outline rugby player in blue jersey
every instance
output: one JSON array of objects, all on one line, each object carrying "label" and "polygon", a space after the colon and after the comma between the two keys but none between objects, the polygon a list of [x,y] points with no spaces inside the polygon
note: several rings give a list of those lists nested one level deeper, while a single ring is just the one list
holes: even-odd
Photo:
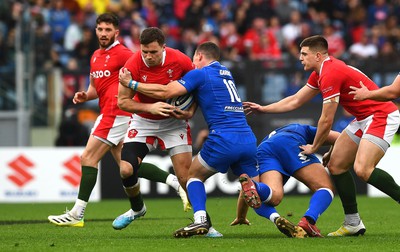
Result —
[{"label": "rugby player in blue jersey", "polygon": [[[258,147],[257,156],[259,168],[260,182],[252,181],[246,174],[242,174],[239,178],[244,191],[250,187],[256,187],[259,199],[264,203],[255,207],[251,204],[248,205],[253,207],[257,214],[270,220],[276,225],[281,232],[289,237],[303,238],[304,237],[323,237],[319,230],[315,225],[320,215],[326,210],[333,200],[333,186],[330,178],[320,161],[315,154],[303,154],[301,147],[313,142],[317,131],[316,127],[298,124],[290,124],[275,130],[262,140]],[[284,194],[283,186],[288,180],[292,176],[306,185],[313,193],[307,210],[297,225],[295,225],[288,220],[279,215],[275,208],[282,201]],[[238,201],[238,209],[236,218],[230,225],[243,224],[250,224],[246,217],[248,207],[242,201]],[[328,145],[333,145],[340,133],[331,130],[325,142]],[[330,151],[324,157],[324,163],[328,163],[330,156]]]},{"label": "rugby player in blue jersey", "polygon": [[[193,64],[197,67],[183,76],[180,80],[171,82],[167,85],[154,85],[146,83],[140,83],[131,79],[131,74],[125,69],[120,70],[120,84],[153,98],[166,99],[189,93],[193,94],[197,104],[201,109],[209,130],[209,135],[198,154],[194,159],[189,169],[187,187],[188,195],[194,211],[194,222],[185,227],[179,229],[174,232],[174,236],[178,238],[206,234],[211,226],[206,216],[206,194],[204,181],[211,176],[219,172],[226,173],[230,167],[235,175],[239,176],[244,173],[258,182],[258,176],[256,156],[257,144],[256,137],[247,123],[240,97],[235,86],[234,80],[229,70],[218,62],[220,55],[220,48],[213,42],[204,42],[198,46],[193,57]],[[159,108],[161,113],[176,113],[194,115],[185,111],[178,110],[173,106],[166,103],[165,106]],[[254,198],[254,204],[261,204],[259,200]],[[256,191],[254,189],[248,191],[249,195]]]}]

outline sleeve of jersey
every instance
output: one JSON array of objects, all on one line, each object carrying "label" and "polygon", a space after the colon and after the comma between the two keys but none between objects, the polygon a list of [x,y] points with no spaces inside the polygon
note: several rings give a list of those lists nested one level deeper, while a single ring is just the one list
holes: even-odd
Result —
[{"label": "sleeve of jersey", "polygon": [[318,78],[315,72],[312,72],[312,73],[309,78],[306,85],[312,89],[318,90],[319,89],[318,84]]},{"label": "sleeve of jersey", "polygon": [[203,83],[204,83],[205,78],[204,77],[204,72],[198,69],[194,69],[196,70],[193,70],[184,75],[178,82],[184,86],[187,90],[189,94],[190,93],[196,89]]},{"label": "sleeve of jersey", "polygon": [[341,83],[339,78],[334,78],[334,76],[332,75],[323,75],[320,79],[320,91],[322,95],[323,99],[323,103],[339,103],[340,93]]}]

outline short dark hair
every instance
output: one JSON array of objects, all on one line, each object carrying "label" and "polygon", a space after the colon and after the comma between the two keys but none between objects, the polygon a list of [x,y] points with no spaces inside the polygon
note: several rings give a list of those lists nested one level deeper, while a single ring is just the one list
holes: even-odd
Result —
[{"label": "short dark hair", "polygon": [[119,20],[117,16],[115,14],[111,13],[103,13],[97,17],[96,22],[97,25],[101,23],[102,22],[109,23],[113,24],[115,28],[118,28],[119,26]]},{"label": "short dark hair", "polygon": [[319,35],[315,35],[304,39],[300,44],[300,48],[305,47],[309,47],[311,51],[316,52],[318,51],[319,52],[327,53],[328,49],[328,43],[326,39],[323,36]]},{"label": "short dark hair", "polygon": [[161,29],[160,29],[156,27],[148,27],[141,32],[140,37],[140,44],[145,45],[149,44],[155,41],[161,46],[164,45],[165,41],[165,36]]},{"label": "short dark hair", "polygon": [[214,43],[209,41],[201,44],[197,47],[196,52],[201,52],[206,58],[215,60],[219,60],[220,58],[220,48]]}]

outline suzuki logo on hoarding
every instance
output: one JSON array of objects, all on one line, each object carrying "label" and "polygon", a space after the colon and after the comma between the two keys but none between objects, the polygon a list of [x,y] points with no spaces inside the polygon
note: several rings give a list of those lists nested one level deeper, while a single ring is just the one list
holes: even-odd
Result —
[{"label": "suzuki logo on hoarding", "polygon": [[67,174],[63,176],[64,180],[65,180],[73,186],[76,187],[79,185],[81,177],[81,170],[80,157],[77,155],[75,155],[69,160],[63,163],[67,170],[69,170],[69,174]]},{"label": "suzuki logo on hoarding", "polygon": [[30,181],[34,178],[31,173],[28,172],[28,169],[32,169],[35,165],[25,157],[21,155],[7,165],[16,173],[13,174],[8,176],[9,181],[10,180],[19,187],[23,187],[24,186]]}]

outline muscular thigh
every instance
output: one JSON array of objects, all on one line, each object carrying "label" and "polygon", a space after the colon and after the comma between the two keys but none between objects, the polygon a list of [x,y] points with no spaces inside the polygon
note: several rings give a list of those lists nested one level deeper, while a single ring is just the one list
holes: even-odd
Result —
[{"label": "muscular thigh", "polygon": [[282,200],[284,193],[284,188],[283,190],[284,182],[284,176],[279,172],[275,170],[271,170],[260,174],[260,181],[265,184],[269,186],[273,192],[273,193],[272,197],[270,201],[275,202],[279,202]]},{"label": "muscular thigh", "polygon": [[318,163],[314,163],[306,166],[296,171],[293,176],[298,180],[305,184],[310,190],[315,191],[321,188],[328,188],[333,191],[333,186],[330,178],[328,173],[322,165],[322,164]]},{"label": "muscular thigh", "polygon": [[[328,167],[331,174],[334,175],[340,174],[350,169],[354,162],[358,147],[357,143],[348,135],[348,131],[344,130],[337,139],[333,148],[330,160],[328,164]],[[357,137],[353,135],[352,138]]]},{"label": "muscular thigh", "polygon": [[83,153],[82,154],[81,159],[81,163],[84,167],[85,166],[97,167],[99,162],[101,159],[106,153],[106,152],[110,150],[111,146],[107,143],[100,140],[91,135],[88,140],[87,144]]}]

